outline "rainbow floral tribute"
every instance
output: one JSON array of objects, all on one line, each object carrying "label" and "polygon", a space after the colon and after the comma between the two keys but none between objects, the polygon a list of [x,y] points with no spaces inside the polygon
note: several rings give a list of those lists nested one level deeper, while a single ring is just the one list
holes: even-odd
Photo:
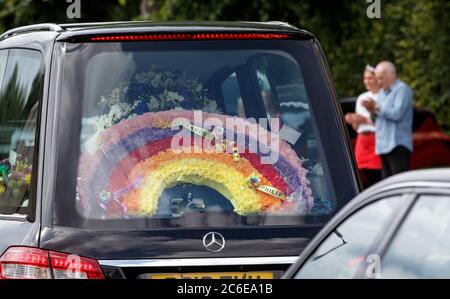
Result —
[{"label": "rainbow floral tribute", "polygon": [[[230,201],[238,215],[269,214],[305,214],[314,206],[306,171],[297,155],[288,144],[280,139],[278,161],[272,164],[261,164],[261,159],[268,151],[269,144],[260,143],[260,149],[254,154],[249,149],[249,145],[256,140],[267,140],[268,132],[260,126],[258,131],[241,133],[222,128],[227,141],[241,137],[245,140],[245,146],[228,151],[205,151],[203,146],[209,134],[205,131],[199,139],[192,138],[191,143],[184,146],[181,152],[173,148],[174,136],[185,130],[185,126],[173,126],[174,120],[183,119],[194,125],[194,111],[177,108],[172,110],[156,112],[148,112],[119,122],[93,136],[89,143],[90,149],[83,152],[79,162],[78,197],[82,209],[87,216],[106,218],[122,218],[155,215],[159,199],[164,190],[181,183],[188,183],[207,186],[217,191]],[[238,126],[248,126],[249,122],[243,119],[215,113],[202,112],[202,117],[219,119],[225,123],[230,117]],[[213,147],[222,145],[208,140]]]}]

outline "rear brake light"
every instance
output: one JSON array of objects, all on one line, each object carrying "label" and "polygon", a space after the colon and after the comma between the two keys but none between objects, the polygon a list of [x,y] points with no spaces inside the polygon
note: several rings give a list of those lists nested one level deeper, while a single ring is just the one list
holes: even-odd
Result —
[{"label": "rear brake light", "polygon": [[153,41],[176,40],[235,40],[258,39],[285,39],[289,38],[289,34],[271,33],[175,33],[173,34],[149,34],[141,35],[143,34],[129,35],[119,35],[97,36],[88,38],[88,41]]},{"label": "rear brake light", "polygon": [[62,278],[69,278],[92,279],[105,279],[101,269],[99,264],[96,260],[77,256],[78,255],[70,255],[62,253],[55,252],[49,251],[50,259],[54,276],[55,279]]},{"label": "rear brake light", "polygon": [[44,250],[36,248],[26,247],[10,247],[0,258],[0,279],[49,279],[53,278],[94,279],[105,279],[99,264],[96,260],[63,253]]},{"label": "rear brake light", "polygon": [[49,259],[48,252],[40,249],[23,247],[10,247],[0,258],[0,279],[48,279],[52,278],[51,273],[51,269],[49,265]]}]

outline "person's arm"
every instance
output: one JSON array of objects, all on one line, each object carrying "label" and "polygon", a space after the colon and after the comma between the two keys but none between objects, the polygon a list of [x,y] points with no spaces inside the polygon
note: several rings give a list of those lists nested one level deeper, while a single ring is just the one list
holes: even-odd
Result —
[{"label": "person's arm", "polygon": [[354,121],[357,126],[359,126],[363,124],[373,124],[371,120],[371,119],[368,118],[362,115],[356,113],[354,117]]},{"label": "person's arm", "polygon": [[379,107],[378,106],[376,102],[371,98],[370,98],[361,102],[361,104],[370,114],[370,119],[369,119],[373,125],[375,123]]},{"label": "person's arm", "polygon": [[345,114],[345,119],[346,123],[352,126],[355,131],[357,131],[359,126],[363,124],[373,124],[371,120],[367,118],[362,115],[355,113],[349,113]]},{"label": "person's arm", "polygon": [[373,122],[370,118],[370,117],[371,116],[367,117],[370,112],[364,107],[363,102],[369,99],[370,99],[367,94],[368,93],[364,93],[357,97],[355,108],[355,113],[352,113],[352,120],[356,128],[362,124],[373,124]]},{"label": "person's arm", "polygon": [[393,121],[398,121],[412,105],[412,92],[410,88],[406,87],[402,87],[402,88],[398,90],[393,102],[383,108],[379,107],[377,115],[386,119]]}]

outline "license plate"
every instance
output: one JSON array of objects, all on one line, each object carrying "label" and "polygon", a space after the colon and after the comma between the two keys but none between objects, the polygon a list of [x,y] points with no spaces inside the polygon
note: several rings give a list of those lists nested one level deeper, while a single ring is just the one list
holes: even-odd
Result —
[{"label": "license plate", "polygon": [[154,279],[274,279],[274,272],[198,272],[196,273],[167,273],[149,274],[147,278]]}]

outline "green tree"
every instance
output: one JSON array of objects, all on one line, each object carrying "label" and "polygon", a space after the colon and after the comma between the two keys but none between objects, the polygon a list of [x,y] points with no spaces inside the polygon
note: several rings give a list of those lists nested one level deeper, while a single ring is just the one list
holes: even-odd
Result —
[{"label": "green tree", "polygon": [[70,4],[64,0],[0,0],[0,29],[4,30],[20,26],[46,22],[61,23],[84,22],[93,22],[123,20],[129,20],[139,15],[139,1],[111,0],[96,0],[94,1],[80,0],[81,6],[81,19],[69,19],[66,14],[67,8]]},{"label": "green tree", "polygon": [[147,0],[145,13],[137,18],[162,21],[173,20],[232,20],[261,21],[276,20],[285,21],[314,33],[319,39],[324,49],[331,68],[339,95],[343,97],[357,95],[363,90],[362,79],[362,71],[367,63],[374,64],[383,59],[391,60],[397,64],[399,77],[411,85],[414,91],[416,105],[430,108],[437,115],[439,122],[450,131],[450,51],[450,2],[446,0],[381,0],[381,19],[369,19],[366,14],[368,3],[364,1],[332,1],[320,0],[312,1],[280,0],[276,1],[264,0],[256,1],[222,0],[203,1],[185,0]]},{"label": "green tree", "polygon": [[365,0],[343,1],[313,0],[165,0],[100,0],[92,1],[82,0],[82,18],[78,20],[67,19],[66,14],[67,2],[60,0],[0,0],[0,30],[40,22],[54,22],[134,20],[168,21],[173,20],[202,20],[263,21],[276,20],[288,22],[296,26],[313,32],[321,42],[330,65],[338,93],[341,97],[354,96],[363,91],[361,73],[367,63],[374,64],[380,60],[389,59],[397,64],[399,77],[410,85],[414,91],[415,104],[432,109],[445,129],[450,130],[450,0],[381,0],[381,19],[369,19],[365,13],[369,3]]}]

